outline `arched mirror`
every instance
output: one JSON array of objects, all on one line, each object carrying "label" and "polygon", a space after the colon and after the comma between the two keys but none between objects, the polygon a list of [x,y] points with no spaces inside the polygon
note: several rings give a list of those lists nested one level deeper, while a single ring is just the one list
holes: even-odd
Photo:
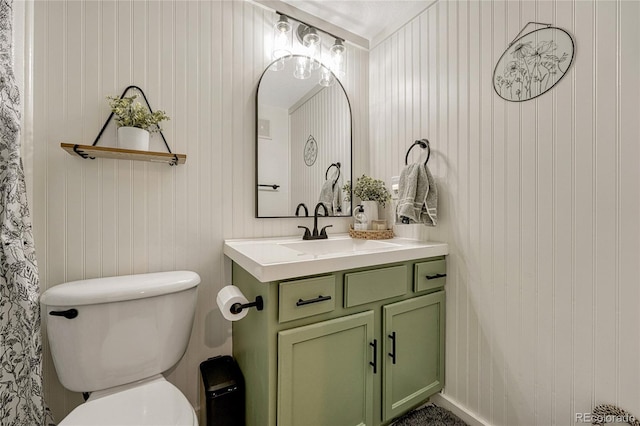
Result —
[{"label": "arched mirror", "polygon": [[350,105],[345,90],[329,69],[319,64],[309,64],[306,56],[294,55],[286,61],[280,60],[273,63],[264,71],[258,86],[256,102],[256,217],[295,217],[297,209],[299,216],[312,215],[317,202],[323,202],[332,216],[351,216],[351,208],[342,189],[344,184],[352,179],[352,121]]}]

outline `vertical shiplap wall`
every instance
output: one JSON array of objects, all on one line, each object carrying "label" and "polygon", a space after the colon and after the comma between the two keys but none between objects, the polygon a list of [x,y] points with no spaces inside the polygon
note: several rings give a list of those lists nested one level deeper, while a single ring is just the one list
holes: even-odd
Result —
[{"label": "vertical shiplap wall", "polygon": [[[294,111],[290,111],[290,159],[291,175],[298,178],[291,181],[291,202],[289,214],[293,213],[300,202],[304,203],[310,210],[309,214],[313,215],[312,209],[318,203],[321,190],[325,181],[325,176],[333,180],[338,176],[335,166],[327,173],[328,167],[332,164],[341,163],[338,186],[351,179],[351,156],[349,139],[351,134],[350,109],[342,88],[337,84],[321,90]],[[304,161],[304,151],[309,135],[313,135],[318,147],[316,162],[309,167]]]},{"label": "vertical shiplap wall", "polygon": [[[640,275],[640,84],[640,3],[636,1],[440,1],[374,48],[370,52],[371,174],[385,179],[399,174],[407,146],[416,138],[427,137],[433,145],[430,166],[439,184],[441,222],[436,229],[411,228],[403,232],[450,243],[447,291],[446,396],[494,425],[574,425],[576,413],[590,412],[596,404],[614,403],[640,416],[640,332],[640,287],[637,280]],[[512,39],[528,21],[550,22],[573,33],[577,48],[573,68],[554,89],[533,101],[507,103],[494,94],[491,82],[494,64]]]},{"label": "vertical shiplap wall", "polygon": [[[308,219],[254,219],[255,93],[258,79],[268,62],[268,46],[275,14],[247,1],[38,1],[34,2],[33,51],[33,107],[33,139],[24,141],[33,145],[34,228],[43,290],[69,280],[155,271],[189,269],[200,273],[199,299],[192,337],[185,357],[168,376],[198,409],[200,379],[197,365],[210,356],[231,352],[231,324],[223,320],[214,302],[217,291],[231,280],[223,271],[223,239],[298,234],[297,225],[308,225]],[[166,110],[172,119],[166,124],[164,133],[173,151],[189,155],[186,165],[176,167],[142,162],[103,160],[90,161],[69,156],[59,146],[60,142],[91,144],[109,113],[105,96],[119,94],[129,83],[142,86],[154,108]],[[362,171],[367,159],[368,117],[368,52],[349,46],[349,73],[344,84],[353,109],[355,169]],[[80,395],[65,391],[59,383],[45,344],[45,396],[58,420],[82,401]],[[348,219],[333,219],[333,232],[346,232]],[[113,144],[115,132],[111,128],[100,143]]]}]

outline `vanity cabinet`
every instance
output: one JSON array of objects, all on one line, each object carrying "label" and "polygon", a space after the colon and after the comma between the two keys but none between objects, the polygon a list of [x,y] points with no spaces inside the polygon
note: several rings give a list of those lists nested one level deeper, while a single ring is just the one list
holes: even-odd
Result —
[{"label": "vanity cabinet", "polygon": [[264,311],[251,310],[245,318],[233,323],[233,353],[245,377],[246,389],[246,421],[249,426],[325,426],[387,425],[395,418],[424,402],[443,387],[444,379],[445,260],[443,256],[416,260],[265,283],[259,281],[237,264],[233,263],[233,281],[251,301],[260,294],[264,302]]},{"label": "vanity cabinet", "polygon": [[374,316],[372,310],[284,331],[278,332],[278,399],[277,424],[281,426],[297,426],[309,424],[328,425],[372,425],[373,377],[370,370],[373,354],[371,343],[374,339]]},{"label": "vanity cabinet", "polygon": [[382,353],[384,358],[382,404],[383,420],[390,420],[400,415],[441,389],[443,384],[444,360],[443,354],[444,342],[444,290],[435,293],[383,306],[384,349]]}]

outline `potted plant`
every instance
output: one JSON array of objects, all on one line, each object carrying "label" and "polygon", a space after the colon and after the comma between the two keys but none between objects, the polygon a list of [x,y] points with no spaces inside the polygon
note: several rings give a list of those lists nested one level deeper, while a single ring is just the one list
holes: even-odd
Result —
[{"label": "potted plant", "polygon": [[109,104],[118,124],[118,147],[135,150],[149,150],[149,133],[161,131],[159,123],[169,118],[164,111],[159,110],[152,112],[146,107],[136,101],[137,95],[119,98],[108,96]]},{"label": "potted plant", "polygon": [[[368,220],[367,221],[369,225],[372,220],[378,220],[378,205],[385,207],[386,203],[391,199],[391,195],[382,180],[372,178],[363,174],[361,177],[357,178],[353,191],[354,196],[359,198],[363,207]],[[342,187],[350,201],[351,187],[351,182],[348,182]]]}]

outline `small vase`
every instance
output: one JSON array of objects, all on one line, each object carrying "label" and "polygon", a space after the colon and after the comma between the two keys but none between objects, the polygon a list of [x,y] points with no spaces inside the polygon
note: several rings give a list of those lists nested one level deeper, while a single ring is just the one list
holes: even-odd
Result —
[{"label": "small vase", "polygon": [[149,132],[146,130],[134,127],[118,127],[118,147],[131,150],[148,151],[149,149]]},{"label": "small vase", "polygon": [[371,221],[378,220],[378,201],[362,201],[362,205],[364,210],[364,212],[367,217],[367,229],[372,230]]}]

